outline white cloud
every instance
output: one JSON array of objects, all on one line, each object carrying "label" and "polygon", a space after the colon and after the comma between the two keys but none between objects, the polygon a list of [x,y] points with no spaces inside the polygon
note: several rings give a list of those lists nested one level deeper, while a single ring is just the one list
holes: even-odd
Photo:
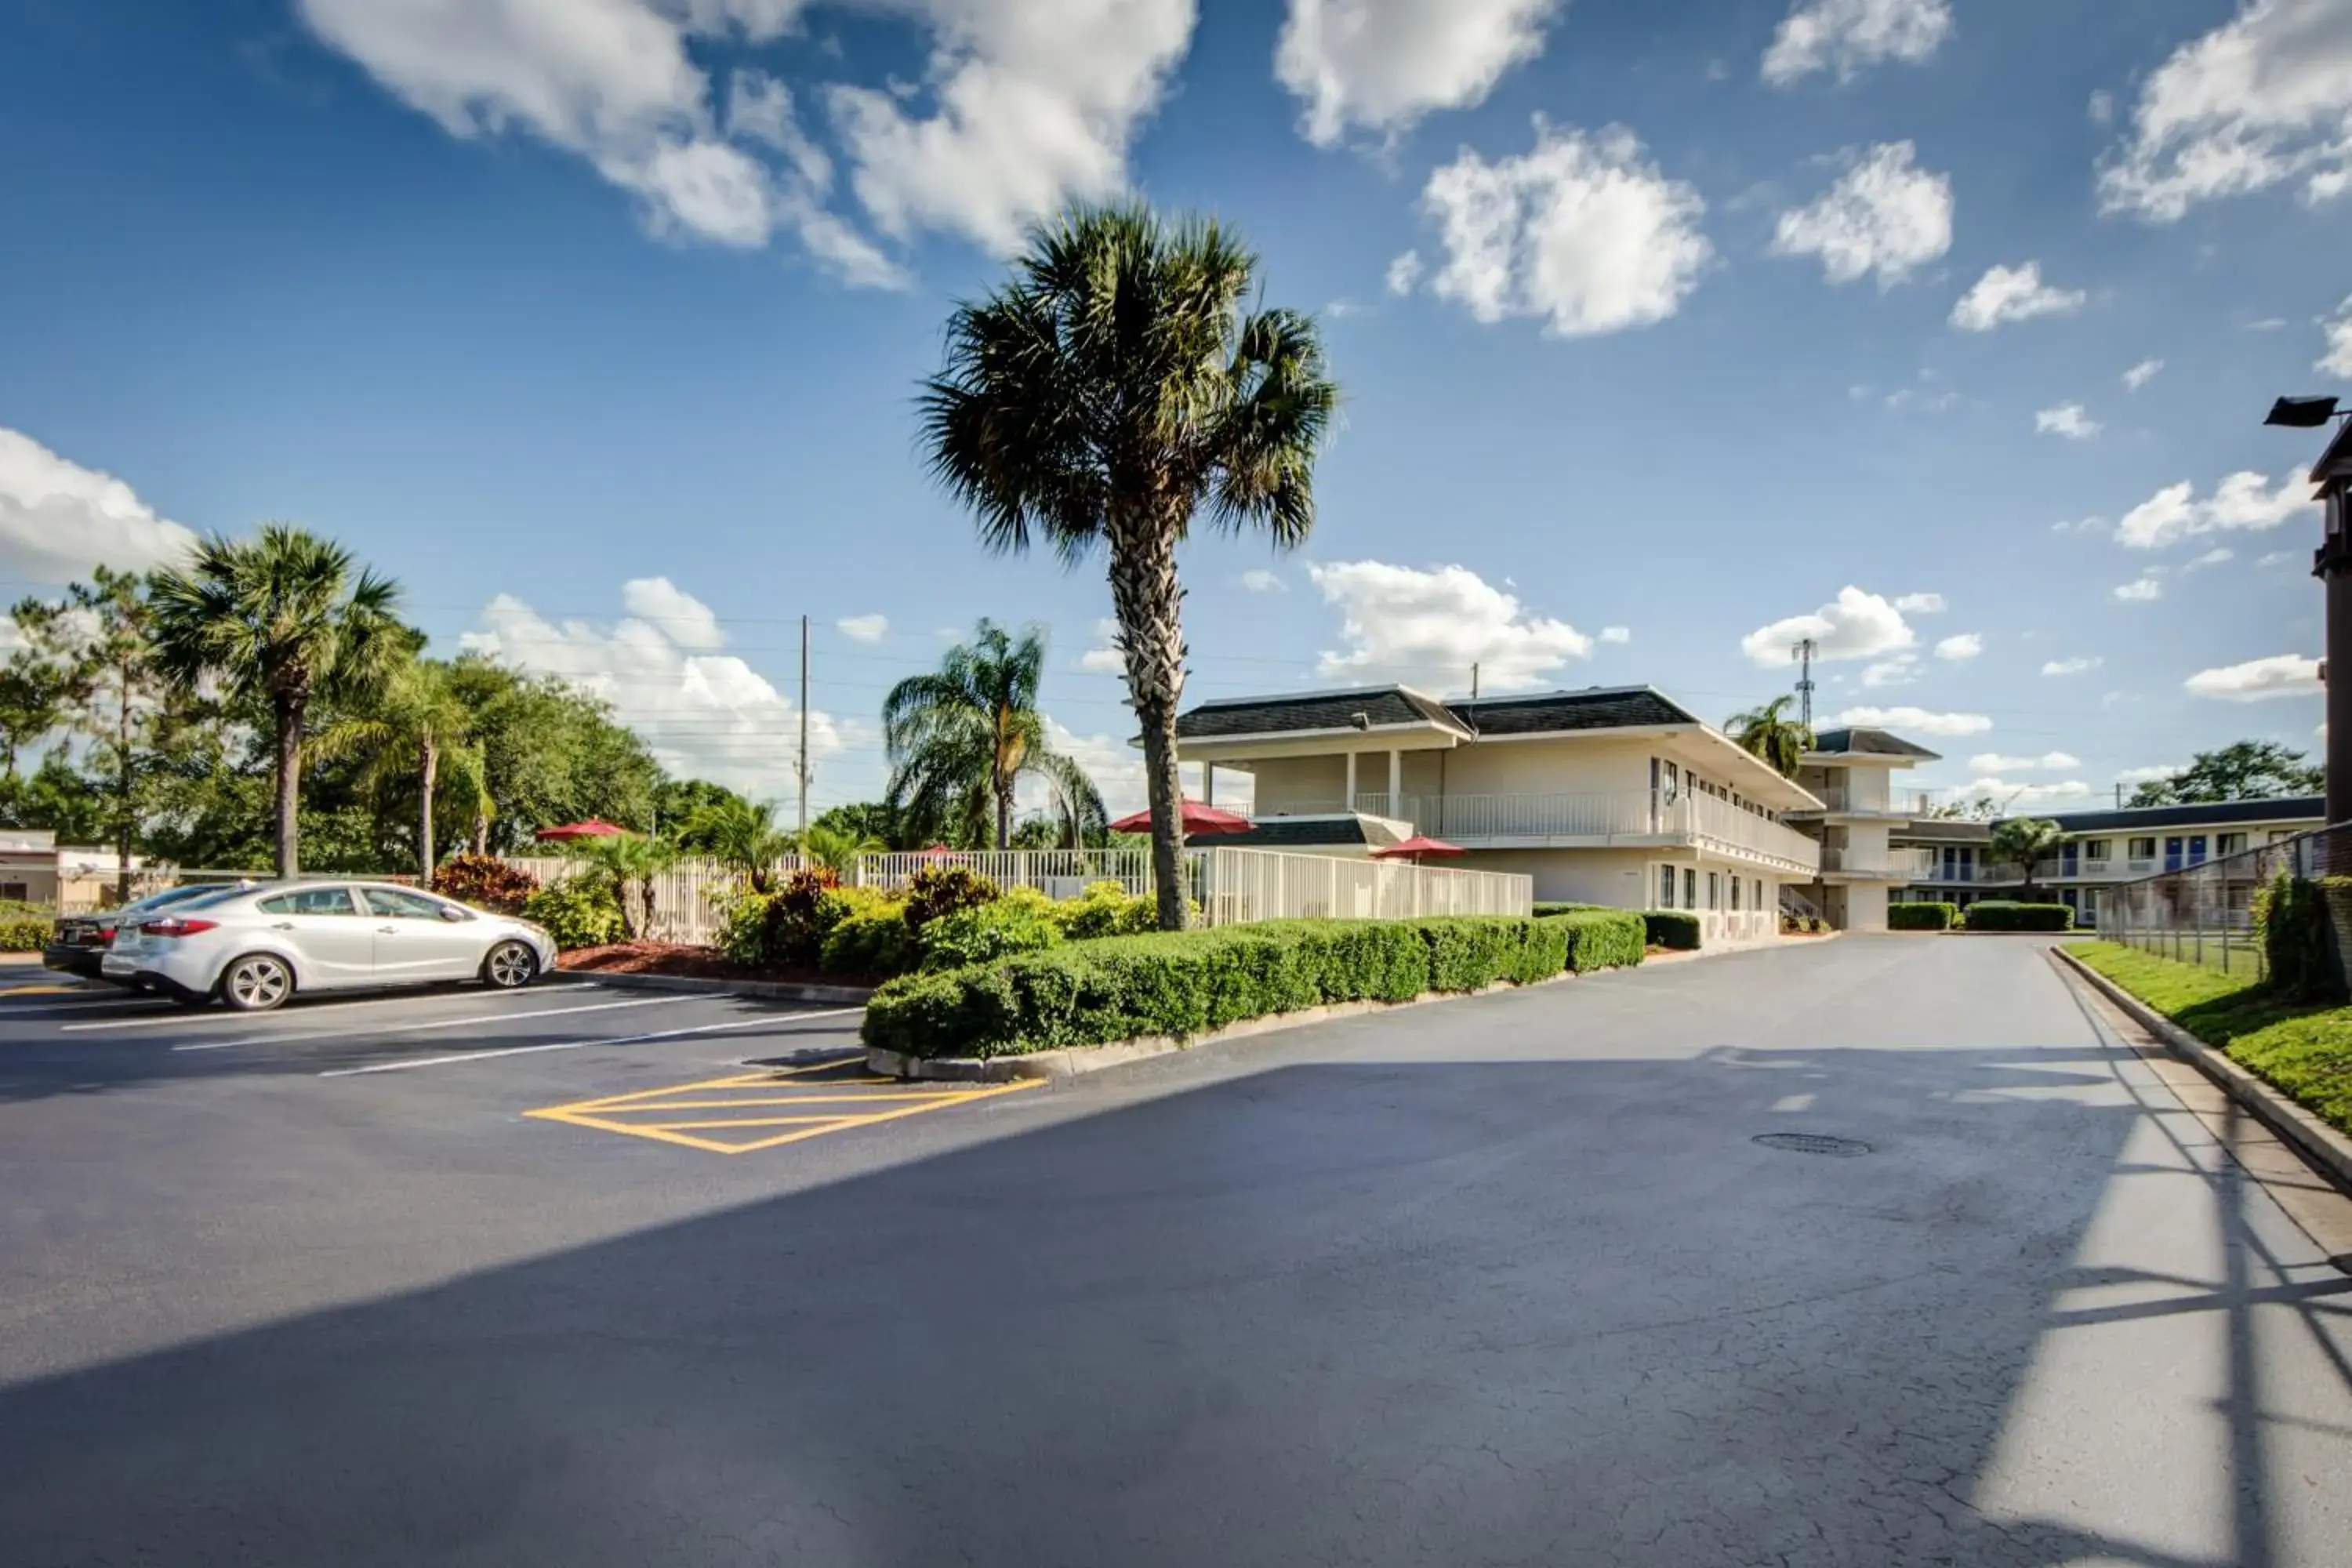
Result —
[{"label": "white cloud", "polygon": [[179,523],[159,517],[126,483],[104,472],[83,468],[16,430],[0,427],[0,577],[45,584],[61,584],[85,577],[95,563],[127,571],[142,571],[175,561],[195,543],[195,534]]},{"label": "white cloud", "polygon": [[652,625],[681,647],[701,651],[718,648],[726,639],[714,613],[705,603],[677,588],[667,577],[658,576],[627,581],[622,587],[623,605],[629,615]]},{"label": "white cloud", "polygon": [[2128,785],[2166,780],[2183,771],[2186,765],[2174,763],[2129,768],[2120,771],[2116,776],[2117,782]]},{"label": "white cloud", "polygon": [[2128,391],[2135,392],[2140,390],[2158,374],[2165,367],[2166,362],[2160,358],[2149,358],[2132,366],[2122,374],[2121,381]]},{"label": "white cloud", "polygon": [[2052,531],[2061,534],[2078,535],[2107,532],[2110,525],[2104,517],[2093,515],[2075,520],[2062,520],[2052,524]]},{"label": "white cloud", "polygon": [[1323,677],[1354,676],[1446,689],[1467,687],[1472,664],[1480,665],[1482,690],[1505,691],[1540,686],[1567,661],[1590,657],[1593,640],[1565,622],[1530,614],[1517,596],[1458,564],[1425,571],[1368,560],[1309,566],[1309,574],[1328,603],[1340,608],[1346,652],[1324,651],[1318,668]]},{"label": "white cloud", "polygon": [[2196,500],[2193,484],[2185,481],[2166,488],[2126,514],[2116,529],[2116,542],[2137,549],[2161,548],[2187,538],[2227,531],[2260,531],[2274,528],[2313,510],[2308,484],[2295,471],[2285,474],[2275,489],[2267,489],[2264,475],[2242,470],[2225,478],[2208,500]]},{"label": "white cloud", "polygon": [[2124,602],[2152,602],[2161,598],[2163,591],[2161,583],[2154,574],[2144,574],[2136,579],[2115,587],[2112,591],[2113,598]]},{"label": "white cloud", "polygon": [[1624,128],[1556,131],[1538,116],[1533,151],[1490,163],[1470,148],[1432,173],[1423,194],[1423,208],[1440,226],[1446,258],[1431,283],[1437,295],[1457,301],[1482,323],[1525,316],[1544,317],[1549,333],[1568,338],[1651,325],[1672,316],[1695,289],[1714,251],[1698,225],[1706,206],[1694,185],[1666,178]]},{"label": "white cloud", "polygon": [[1557,16],[1564,0],[1292,0],[1277,45],[1275,73],[1283,85],[1305,102],[1301,131],[1318,145],[1333,146],[1352,126],[1387,134],[1402,132],[1431,110],[1471,107],[1483,100],[1505,73],[1542,51],[1545,26]]},{"label": "white cloud", "polygon": [[1288,586],[1279,574],[1269,569],[1257,568],[1248,570],[1242,574],[1241,584],[1245,590],[1254,593],[1288,593]]},{"label": "white cloud", "polygon": [[1979,657],[1983,649],[1982,637],[1979,634],[1968,633],[1947,637],[1937,643],[1934,651],[1937,658],[1954,662],[1966,661]]},{"label": "white cloud", "polygon": [[2352,377],[2352,297],[2348,297],[2337,308],[2334,314],[2321,321],[2326,342],[2326,351],[2313,368],[2328,374],[2342,377]]},{"label": "white cloud", "polygon": [[1124,654],[1117,643],[1119,628],[1116,619],[1103,618],[1094,623],[1095,644],[1081,654],[1077,666],[1082,671],[1124,677],[1126,668]]},{"label": "white cloud", "polygon": [[1832,71],[1841,82],[1849,81],[1868,67],[1886,61],[1918,64],[1927,60],[1953,31],[1948,0],[1798,0],[1780,26],[1762,60],[1761,74],[1768,83],[1785,88],[1817,71]]},{"label": "white cloud", "polygon": [[2227,547],[2217,546],[2189,561],[2181,568],[2184,573],[2220,565],[2234,559],[2234,552]]},{"label": "white cloud", "polygon": [[2046,315],[2073,313],[2088,299],[2084,290],[2059,289],[2043,283],[2038,261],[2029,260],[2017,268],[1994,265],[1955,303],[1948,323],[1962,331],[1987,332],[2002,324],[2021,321]]},{"label": "white cloud", "polygon": [[1846,172],[1814,203],[1780,213],[1770,249],[1774,255],[1818,257],[1829,282],[1842,285],[1875,272],[1882,291],[1903,281],[1920,267],[1946,254],[1951,244],[1953,201],[1949,177],[1916,168],[1914,143],[1906,142],[1874,145],[1866,153],[1845,150]]},{"label": "white cloud", "polygon": [[2035,416],[2036,433],[2056,435],[2071,440],[2083,441],[2095,437],[2104,427],[2099,422],[2089,417],[2084,405],[2077,403],[2070,403],[2039,410]]},{"label": "white cloud", "polygon": [[2301,180],[2303,198],[2314,204],[2339,195],[2352,181],[2352,10],[2338,0],[2246,0],[2234,18],[2181,47],[2143,82],[2125,141],[2105,160],[2099,174],[2102,208],[2160,223],[2176,221],[2196,204]]},{"label": "white cloud", "polygon": [[1822,662],[1875,658],[1915,647],[1917,638],[1895,603],[1850,584],[1842,589],[1837,598],[1811,613],[1786,617],[1752,631],[1741,639],[1741,649],[1759,667],[1775,668],[1788,663],[1791,646],[1809,637],[1818,643],[1816,658]]},{"label": "white cloud", "polygon": [[2242,702],[2320,694],[2322,689],[2316,660],[2291,654],[2254,659],[2236,665],[2201,670],[2184,681],[2184,689],[2191,696]]},{"label": "white cloud", "polygon": [[1893,602],[1895,609],[1907,614],[1941,614],[1947,609],[1946,598],[1940,593],[1922,592],[1898,595]]},{"label": "white cloud", "polygon": [[2041,668],[2041,672],[2044,677],[2060,678],[2084,673],[2101,668],[2105,660],[2099,658],[2077,656],[2045,661]]},{"label": "white cloud", "polygon": [[2113,93],[2107,89],[2101,89],[2093,90],[2086,102],[2085,115],[2095,123],[2101,125],[2112,124],[2116,106]]},{"label": "white cloud", "polygon": [[1127,149],[1140,123],[1155,110],[1189,43],[1195,17],[1195,0],[901,0],[930,23],[934,45],[925,73],[933,113],[914,115],[895,91],[837,84],[825,91],[826,105],[855,169],[851,183],[870,217],[887,235],[906,238],[923,227],[962,234],[1000,254],[1015,248],[1027,224],[1055,211],[1070,199],[1107,197],[1125,186]]},{"label": "white cloud", "polygon": [[1392,259],[1384,275],[1385,287],[1391,295],[1403,296],[1411,292],[1423,273],[1423,263],[1417,250],[1409,249]]},{"label": "white cloud", "polygon": [[2011,782],[1996,776],[1984,776],[1972,780],[1958,792],[1962,798],[1971,799],[1989,795],[2011,810],[2038,804],[2052,804],[2084,799],[2095,794],[2091,786],[2083,781],[2074,780],[2043,784]]},{"label": "white cloud", "polygon": [[1838,724],[1873,726],[1943,737],[1958,737],[1985,732],[1994,727],[1989,716],[1961,712],[1939,712],[1911,706],[1884,707],[1862,706],[1845,709],[1835,717]]},{"label": "white cloud", "polygon": [[1601,628],[1598,635],[1598,640],[1604,644],[1621,645],[1629,644],[1633,639],[1632,628],[1622,626],[1606,626]]},{"label": "white cloud", "polygon": [[840,618],[835,622],[836,629],[852,639],[863,643],[876,643],[887,634],[889,624],[886,615],[876,613]]},{"label": "white cloud", "polygon": [[1916,657],[1909,653],[1901,653],[1870,664],[1864,668],[1860,679],[1865,688],[1881,688],[1911,684],[1917,679],[1919,673]]},{"label": "white cloud", "polygon": [[[777,688],[738,656],[708,651],[676,638],[667,628],[715,625],[707,607],[662,579],[646,579],[624,589],[625,605],[663,607],[661,620],[635,614],[607,626],[578,618],[551,623],[518,596],[500,593],[484,606],[476,629],[460,636],[460,647],[499,657],[521,668],[558,677],[612,703],[617,718],[640,734],[664,767],[677,774],[707,778],[756,796],[783,796],[791,792],[792,757],[786,737],[797,737],[798,711]],[[844,751],[851,726],[813,709],[808,715],[811,755],[821,760]]]},{"label": "white cloud", "polygon": [[2256,560],[2255,564],[2260,567],[2268,567],[2300,560],[2298,552],[2292,551],[2278,551],[2266,552]]},{"label": "white cloud", "polygon": [[1997,752],[1979,753],[1969,759],[1967,765],[1969,770],[1982,773],[1998,773],[2010,772],[2062,771],[2081,767],[2080,760],[2064,752],[2053,751],[2037,757],[2009,756]]}]

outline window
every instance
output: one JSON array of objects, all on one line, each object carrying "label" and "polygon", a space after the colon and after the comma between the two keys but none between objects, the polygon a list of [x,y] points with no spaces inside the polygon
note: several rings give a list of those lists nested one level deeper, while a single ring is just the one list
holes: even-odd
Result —
[{"label": "window", "polygon": [[368,888],[362,890],[369,912],[376,917],[441,921],[446,906],[437,900],[416,893],[396,889]]},{"label": "window", "polygon": [[1707,879],[1707,908],[1711,912],[1721,908],[1721,894],[1720,890],[1721,874],[1717,872],[1709,872]]},{"label": "window", "polygon": [[277,915],[352,916],[358,913],[348,889],[341,887],[310,887],[296,889],[260,900],[256,907],[262,912]]},{"label": "window", "polygon": [[2086,858],[2093,863],[2105,863],[2110,858],[2111,841],[2104,839],[2092,839],[2084,843],[2084,852]]},{"label": "window", "polygon": [[29,885],[23,881],[0,881],[0,899],[22,902],[29,902]]},{"label": "window", "polygon": [[2224,857],[2243,852],[2247,847],[2247,835],[2243,832],[2231,832],[2218,835],[2216,854]]},{"label": "window", "polygon": [[1766,908],[1764,886],[1760,879],[1755,879],[1752,883],[1753,894],[1751,908],[1758,912],[1763,911]]},{"label": "window", "polygon": [[1734,912],[1739,911],[1742,906],[1742,879],[1734,875],[1729,881],[1729,908]]},{"label": "window", "polygon": [[2156,856],[2156,839],[2152,837],[2131,837],[2127,842],[2127,856],[2134,860],[2153,860]]},{"label": "window", "polygon": [[1670,761],[1664,763],[1664,798],[1670,805],[1679,798],[1680,774],[1676,764]]},{"label": "window", "polygon": [[1675,868],[1671,866],[1661,866],[1659,869],[1658,890],[1658,908],[1672,910],[1675,904]]},{"label": "window", "polygon": [[1697,874],[1695,868],[1685,868],[1683,872],[1683,882],[1684,895],[1682,907],[1693,910],[1697,909]]}]

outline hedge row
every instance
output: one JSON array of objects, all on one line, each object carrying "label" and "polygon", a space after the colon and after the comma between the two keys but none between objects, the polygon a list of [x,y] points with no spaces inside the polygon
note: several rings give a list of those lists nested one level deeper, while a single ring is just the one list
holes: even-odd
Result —
[{"label": "hedge row", "polygon": [[45,918],[13,916],[0,919],[0,952],[38,952],[46,946],[53,928],[52,922]]},{"label": "hedge row", "polygon": [[1902,902],[1888,905],[1887,922],[1889,931],[1942,931],[1950,930],[1958,921],[1958,908],[1950,902]]},{"label": "hedge row", "polygon": [[1352,1000],[1406,1001],[1431,991],[1466,992],[1504,981],[1525,984],[1555,976],[1580,958],[1586,968],[1611,953],[1621,963],[1640,962],[1638,917],[1579,914],[1557,918],[1447,917],[1413,921],[1296,921],[1087,941],[956,970],[902,976],[878,988],[868,1005],[861,1037],[866,1044],[921,1058],[988,1058],[1156,1036],[1193,1036],[1251,1018]]},{"label": "hedge row", "polygon": [[1696,951],[1702,946],[1702,924],[1698,915],[1693,911],[1667,910],[1650,910],[1643,912],[1648,943],[1652,945],[1676,951]]},{"label": "hedge row", "polygon": [[1633,966],[1642,963],[1648,939],[1645,915],[1641,911],[1586,907],[1562,914],[1540,917],[1543,923],[1559,926],[1568,933],[1567,970],[1582,973],[1603,968]]},{"label": "hedge row", "polygon": [[1970,904],[1965,911],[1966,929],[1974,931],[2071,931],[2074,910],[2062,904],[2030,904],[2006,900],[1982,900]]}]

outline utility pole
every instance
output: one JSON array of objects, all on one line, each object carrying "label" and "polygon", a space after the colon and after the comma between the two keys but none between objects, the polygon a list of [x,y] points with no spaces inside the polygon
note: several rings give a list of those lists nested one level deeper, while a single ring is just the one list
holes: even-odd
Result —
[{"label": "utility pole", "polygon": [[809,826],[808,803],[809,783],[808,738],[810,638],[810,618],[804,614],[801,618],[800,633],[799,729],[796,769],[798,786],[798,831],[804,835]]},{"label": "utility pole", "polygon": [[1818,646],[1814,638],[1807,637],[1795,644],[1791,650],[1792,659],[1801,663],[1801,678],[1795,688],[1801,702],[1801,723],[1806,731],[1811,731],[1812,724],[1813,698],[1816,687],[1811,674],[1811,664],[1818,653]]},{"label": "utility pole", "polygon": [[1475,661],[1472,668],[1471,699],[1474,702],[1478,700],[1480,685],[1480,664]]}]

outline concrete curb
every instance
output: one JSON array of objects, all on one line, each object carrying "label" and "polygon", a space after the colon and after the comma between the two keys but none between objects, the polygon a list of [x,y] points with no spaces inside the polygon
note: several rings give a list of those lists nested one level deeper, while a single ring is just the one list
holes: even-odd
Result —
[{"label": "concrete curb", "polygon": [[2060,946],[2049,948],[2053,962],[2083,978],[2177,1055],[2190,1063],[2278,1136],[2287,1142],[2348,1195],[2352,1195],[2352,1140],[2292,1100],[2253,1073],[2167,1019]]},{"label": "concrete curb", "polygon": [[922,1058],[868,1046],[866,1058],[871,1070],[903,1079],[969,1082],[1006,1082],[1028,1079],[1065,1080],[1166,1055],[1349,1017],[1547,986],[1612,973],[1637,973],[1641,965],[1581,973],[1569,972],[1523,985],[1504,982],[1469,993],[1428,993],[1405,1002],[1362,1001],[1330,1005],[1240,1021],[1218,1030],[1190,1037],[1145,1037],[1097,1046],[1071,1047],[991,1058]]},{"label": "concrete curb", "polygon": [[741,981],[557,969],[549,973],[610,986],[694,994],[863,1005],[873,994],[868,988],[797,983]]}]

